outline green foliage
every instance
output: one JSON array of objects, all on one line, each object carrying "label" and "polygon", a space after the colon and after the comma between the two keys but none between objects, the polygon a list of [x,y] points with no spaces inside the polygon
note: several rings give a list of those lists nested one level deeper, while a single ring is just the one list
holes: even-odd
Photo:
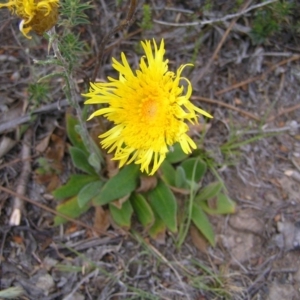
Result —
[{"label": "green foliage", "polygon": [[63,21],[62,19],[61,24],[65,27],[70,28],[76,26],[80,24],[89,24],[88,16],[86,15],[85,11],[94,7],[89,3],[91,2],[84,2],[80,0],[65,0],[60,2],[60,12],[63,17]]},{"label": "green foliage", "polygon": [[197,196],[196,195],[195,201],[200,202],[204,200],[209,199],[214,197],[219,193],[223,186],[223,184],[219,182],[213,182],[215,183],[211,183],[202,189]]},{"label": "green foliage", "polygon": [[166,158],[167,161],[172,164],[175,163],[181,162],[182,161],[189,156],[185,153],[183,151],[180,145],[180,143],[177,143],[173,145],[170,151],[170,152],[167,153]]},{"label": "green foliage", "polygon": [[40,175],[51,174],[60,174],[60,171],[54,168],[49,160],[43,157],[41,157],[37,159],[37,161],[39,166],[36,170],[35,172]]},{"label": "green foliage", "polygon": [[86,152],[86,148],[83,142],[81,135],[76,131],[77,126],[80,126],[77,118],[71,114],[67,113],[69,114],[66,114],[66,128],[68,137],[72,144],[73,145],[77,148],[81,149],[82,151]]},{"label": "green foliage", "polygon": [[66,60],[70,65],[71,68],[78,63],[78,60],[82,55],[87,53],[88,52],[84,49],[86,46],[85,42],[81,41],[80,40],[80,36],[71,32],[66,34],[65,34],[61,40],[59,47],[62,54]]},{"label": "green foliage", "polygon": [[285,0],[283,1],[279,1],[275,2],[256,11],[255,17],[252,25],[252,29],[250,35],[252,39],[253,44],[257,45],[258,44],[262,44],[266,42],[269,38],[275,34],[280,32],[284,26],[289,24],[292,19],[293,9],[295,7],[295,3],[292,1]]},{"label": "green foliage", "polygon": [[87,204],[98,194],[99,194],[104,183],[98,180],[96,181],[95,181],[85,185],[83,188],[81,188],[78,194],[78,203],[79,207],[83,207]]},{"label": "green foliage", "polygon": [[78,67],[78,62],[83,55],[87,53],[87,44],[81,40],[79,35],[72,32],[75,26],[89,24],[88,16],[86,15],[86,11],[94,7],[88,2],[83,1],[79,0],[65,0],[60,2],[60,19],[59,24],[63,29],[63,33],[58,37],[57,35],[59,49],[64,59],[64,63],[68,65],[68,70],[70,73],[73,68]]},{"label": "green foliage", "polygon": [[152,20],[152,16],[151,9],[150,5],[146,4],[145,3],[142,7],[142,13],[143,15],[141,23],[139,24],[142,30],[148,30],[152,29],[153,25]]},{"label": "green foliage", "polygon": [[96,175],[95,172],[94,168],[90,165],[88,160],[88,156],[85,151],[81,150],[80,148],[74,147],[70,147],[69,151],[72,159],[72,161],[75,167],[82,171],[92,175]]},{"label": "green foliage", "polygon": [[[95,171],[89,162],[89,154],[82,140],[81,136],[77,133],[75,129],[78,124],[78,120],[73,116],[67,113],[66,118],[66,125],[68,137],[74,146],[70,147],[69,150],[74,166],[86,174],[72,174],[69,179],[65,184],[53,191],[54,198],[59,201],[64,200],[62,203],[57,206],[56,210],[72,218],[77,218],[89,208],[93,200],[100,192],[103,186],[104,182]],[[54,222],[55,225],[59,225],[67,221],[63,218],[56,215]]]},{"label": "green foliage", "polygon": [[186,181],[190,183],[192,181],[196,183],[202,179],[202,178],[205,174],[207,170],[207,167],[204,161],[203,161],[199,158],[191,158],[184,160],[181,165],[181,166],[183,169],[186,176]]},{"label": "green foliage", "polygon": [[139,171],[139,167],[135,164],[131,164],[126,166],[119,171],[115,176],[107,180],[100,193],[95,197],[94,202],[95,205],[103,205],[115,200],[128,196],[134,191],[138,184]]},{"label": "green foliage", "polygon": [[169,230],[172,232],[177,232],[177,203],[173,193],[167,185],[161,180],[159,180],[157,185],[154,189],[147,193],[147,198],[149,199],[149,203],[152,208],[161,219]]},{"label": "green foliage", "polygon": [[211,0],[205,0],[203,9],[206,11],[210,11],[213,7],[213,1]]},{"label": "green foliage", "polygon": [[149,204],[144,196],[140,194],[132,193],[130,199],[132,207],[138,218],[140,223],[147,229],[154,224],[155,219],[154,217],[154,213]]},{"label": "green foliage", "polygon": [[84,174],[72,174],[66,184],[58,188],[52,193],[56,200],[61,200],[78,195],[78,194],[81,190],[81,189],[90,183],[95,181],[99,179],[97,176],[88,175]]},{"label": "green foliage", "polygon": [[[186,202],[185,208],[179,217],[182,221],[179,225],[179,231],[177,243],[178,248],[182,245],[187,234],[191,221],[208,241],[213,246],[215,245],[213,228],[206,214],[218,214],[235,213],[235,202],[226,196],[223,191],[224,186],[223,183],[218,181],[210,184],[200,189],[202,180],[207,170],[207,165],[199,155],[203,155],[200,150],[194,152],[197,156],[183,159],[182,150],[176,149],[168,158],[177,163],[176,169],[167,161],[163,163],[161,169],[162,173],[161,177],[165,183],[179,189],[189,196],[188,202]],[[163,220],[167,217],[163,214],[159,216]],[[169,209],[161,207],[161,211],[164,212]],[[171,179],[173,175],[175,179]]]},{"label": "green foliage", "polygon": [[121,208],[116,207],[113,203],[110,203],[109,205],[109,209],[112,217],[114,221],[117,225],[125,230],[129,230],[131,226],[131,219],[133,211],[133,209],[129,200],[128,200],[123,203]]},{"label": "green foliage", "polygon": [[38,107],[41,103],[45,102],[45,100],[49,101],[49,97],[48,96],[49,92],[49,88],[48,84],[44,83],[32,83],[34,84],[29,84],[28,88],[29,98],[29,102],[32,102],[34,105],[34,107]]},{"label": "green foliage", "polygon": [[225,194],[221,193],[217,193],[216,198],[210,198],[209,197],[207,201],[201,201],[199,204],[203,210],[207,213],[212,215],[217,214],[231,214],[235,212],[236,205],[234,201],[231,199]]},{"label": "green foliage", "polygon": [[203,235],[209,242],[212,246],[215,246],[215,237],[212,225],[204,212],[200,206],[195,203],[193,204],[192,215],[192,220],[194,224]]},{"label": "green foliage", "polygon": [[[58,205],[56,208],[57,211],[71,218],[76,218],[78,217],[89,209],[89,205],[86,205],[82,207],[79,206],[77,197],[76,196],[74,197],[69,199]],[[60,216],[55,216],[54,221],[54,226],[57,226],[66,222],[68,221],[64,218]]]},{"label": "green foliage", "polygon": [[152,226],[150,228],[148,232],[150,236],[151,237],[156,240],[161,241],[159,240],[163,240],[164,235],[167,228],[164,221],[161,219],[157,213],[153,212],[154,214],[154,222]]}]

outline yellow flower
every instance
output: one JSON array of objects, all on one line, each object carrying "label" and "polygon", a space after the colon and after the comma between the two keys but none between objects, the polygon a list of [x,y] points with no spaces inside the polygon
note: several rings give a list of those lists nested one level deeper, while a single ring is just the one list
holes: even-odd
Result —
[{"label": "yellow flower", "polygon": [[[180,76],[186,65],[180,66],[176,73],[168,71],[168,60],[164,60],[164,39],[158,48],[156,43],[153,39],[154,52],[150,41],[141,42],[146,55],[140,59],[139,69],[134,73],[131,69],[124,53],[121,54],[122,64],[113,58],[113,68],[119,72],[119,80],[108,77],[109,83],[91,83],[90,92],[83,95],[89,98],[84,104],[108,104],[108,106],[101,108],[93,113],[88,119],[102,115],[115,124],[112,128],[100,136],[102,146],[110,152],[115,151],[114,160],[119,160],[120,167],[133,162],[141,165],[140,169],[151,175],[155,173],[164,160],[169,149],[174,143],[179,142],[184,152],[189,153],[197,147],[195,143],[187,134],[188,126],[184,121],[197,122],[197,113],[210,118],[210,114],[192,104],[189,99],[192,93],[192,88],[189,80]],[[187,90],[184,95],[184,87],[179,85],[181,80],[187,82]]]},{"label": "yellow flower", "polygon": [[4,4],[0,4],[0,8],[6,7],[13,13],[22,19],[20,23],[20,30],[26,38],[32,39],[28,34],[31,30],[35,32],[40,35],[49,30],[56,24],[58,16],[58,10],[59,0],[10,0]]}]

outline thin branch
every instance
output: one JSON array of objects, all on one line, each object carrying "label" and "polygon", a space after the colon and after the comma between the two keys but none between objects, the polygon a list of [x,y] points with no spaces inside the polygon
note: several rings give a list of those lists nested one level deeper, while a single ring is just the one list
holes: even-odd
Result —
[{"label": "thin branch", "polygon": [[215,93],[216,96],[218,96],[229,91],[236,89],[244,85],[258,80],[262,80],[266,75],[275,70],[278,68],[278,67],[293,61],[298,60],[300,59],[300,55],[293,55],[293,56],[282,61],[277,64],[276,64],[271,67],[266,71],[262,74],[248,79],[241,82],[235,84],[226,88]]},{"label": "thin branch", "polygon": [[137,0],[131,0],[129,6],[128,13],[125,20],[120,23],[122,24],[120,24],[111,30],[102,40],[99,49],[100,49],[97,58],[96,64],[93,75],[91,81],[91,82],[95,82],[96,77],[100,67],[100,65],[102,61],[105,48],[106,45],[112,36],[113,36],[118,32],[129,26],[132,23],[137,4]]},{"label": "thin branch", "polygon": [[[208,62],[197,77],[196,80],[197,82],[201,80],[210,67],[217,57],[218,54],[226,39],[236,22],[238,18],[236,16],[236,18],[232,20],[230,24],[219,43],[212,56],[209,60]],[[250,4],[252,0],[248,0],[243,6],[240,11],[240,13],[243,13]]]},{"label": "thin branch", "polygon": [[220,101],[208,98],[197,96],[192,96],[191,99],[194,100],[199,100],[210,104],[214,104],[225,107],[238,112],[239,113],[252,119],[259,122],[261,121],[260,118],[248,112],[231,105]]},{"label": "thin branch", "polygon": [[300,109],[300,103],[299,103],[295,105],[284,109],[279,113],[276,115],[271,117],[266,121],[269,122],[270,122],[277,119],[282,115],[292,112],[296,111],[296,110]]},{"label": "thin branch", "polygon": [[11,195],[15,197],[18,197],[23,200],[44,210],[49,212],[54,215],[56,215],[62,217],[71,222],[85,228],[96,232],[107,236],[113,237],[115,236],[111,234],[103,231],[98,228],[91,226],[88,225],[78,220],[76,220],[60,212],[48,207],[25,196],[17,193],[7,188],[0,186],[0,191],[2,191]]},{"label": "thin branch", "polygon": [[[30,127],[24,134],[21,156],[23,163],[22,170],[19,178],[16,190],[17,194],[24,196],[26,193],[27,186],[29,179],[31,171],[31,163],[29,159],[31,155],[31,147],[33,134],[33,130]],[[20,226],[21,216],[24,204],[23,200],[17,195],[13,200],[13,207],[9,222],[9,226]]]},{"label": "thin branch", "polygon": [[239,17],[244,15],[250,11],[259,8],[270,4],[279,1],[277,0],[270,0],[252,6],[239,12],[234,14],[230,14],[220,18],[213,19],[202,21],[193,22],[179,23],[171,23],[154,19],[153,22],[157,23],[158,24],[169,26],[179,27],[194,26],[201,26],[209,24],[217,23],[218,22],[222,22],[235,18],[239,18]]},{"label": "thin branch", "polygon": [[[8,121],[4,123],[0,124],[0,134],[8,130],[10,130],[14,128],[19,125],[29,122],[32,120],[33,115],[50,112],[56,111],[58,110],[59,111],[63,108],[69,106],[70,102],[66,99],[58,101],[57,102],[45,105],[25,115],[13,120]],[[78,98],[77,100],[79,103],[84,101],[83,100],[82,98]]]}]

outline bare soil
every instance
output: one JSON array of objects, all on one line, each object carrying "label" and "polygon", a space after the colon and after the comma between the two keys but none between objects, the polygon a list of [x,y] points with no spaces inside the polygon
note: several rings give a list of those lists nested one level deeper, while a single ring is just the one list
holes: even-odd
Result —
[{"label": "bare soil", "polygon": [[[54,67],[45,66],[34,72],[34,60],[46,58],[48,45],[45,39],[35,36],[29,42],[18,31],[18,21],[5,10],[0,11],[0,186],[10,191],[0,191],[0,292],[12,287],[19,287],[17,294],[9,299],[196,299],[300,299],[300,137],[299,126],[300,42],[299,35],[284,31],[269,38],[264,45],[253,45],[249,33],[255,11],[249,12],[238,19],[213,59],[213,55],[232,20],[202,26],[196,25],[177,26],[176,24],[213,19],[235,11],[235,5],[229,1],[213,1],[212,14],[208,17],[203,13],[204,1],[149,1],[154,21],[152,30],[140,30],[143,0],[138,5],[134,23],[129,28],[118,33],[110,40],[98,78],[103,79],[114,73],[110,65],[111,57],[119,58],[121,50],[127,54],[132,65],[137,65],[139,54],[135,54],[141,39],[164,38],[171,70],[192,61],[195,67],[186,75],[193,84],[193,101],[215,116],[209,124],[205,139],[205,149],[210,150],[220,167],[217,172],[225,182],[230,196],[237,202],[237,211],[234,215],[210,217],[217,236],[217,246],[213,248],[193,242],[190,235],[180,250],[176,249],[170,235],[162,245],[145,237],[137,224],[134,233],[125,235],[116,228],[108,228],[106,236],[99,236],[93,230],[69,223],[59,228],[52,228],[53,215],[41,207],[25,202],[21,208],[21,226],[9,226],[15,195],[11,191],[16,191],[20,175],[26,163],[22,158],[25,133],[31,130],[29,147],[31,152],[30,175],[24,196],[49,208],[55,208],[56,203],[51,195],[51,185],[64,183],[69,174],[75,172],[68,155],[64,116],[67,109],[62,81],[53,81],[48,99],[43,99],[36,105],[29,99],[28,86],[42,76],[55,71]],[[88,12],[91,24],[76,29],[91,49],[78,63],[80,69],[75,78],[80,82],[84,80],[83,72],[91,77],[101,38],[126,17],[127,0],[116,9],[116,1],[92,1],[96,8]],[[37,180],[35,171],[38,166],[37,160],[40,156],[41,142],[53,132],[62,139],[63,155],[61,176]],[[231,152],[220,151],[220,147],[239,134],[239,142],[253,138],[252,142],[242,144]],[[79,220],[92,227],[96,213],[91,209]],[[214,179],[213,175],[208,173],[205,183]],[[31,113],[38,109],[33,117]],[[252,1],[250,6],[258,2]]]}]

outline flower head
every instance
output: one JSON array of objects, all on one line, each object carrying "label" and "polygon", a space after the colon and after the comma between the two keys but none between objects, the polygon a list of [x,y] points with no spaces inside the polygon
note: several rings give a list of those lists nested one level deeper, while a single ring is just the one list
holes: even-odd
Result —
[{"label": "flower head", "polygon": [[40,35],[52,28],[56,24],[58,16],[58,10],[59,0],[10,0],[4,4],[0,4],[0,8],[6,7],[13,13],[22,19],[20,23],[20,30],[24,36],[30,39],[31,38],[28,34],[31,30],[35,32]]},{"label": "flower head", "polygon": [[[192,104],[189,99],[192,92],[191,82],[180,75],[186,65],[180,66],[176,73],[168,71],[168,60],[164,60],[164,40],[161,41],[159,48],[153,39],[153,47],[150,40],[141,43],[145,53],[140,62],[139,69],[134,73],[131,69],[124,53],[121,54],[121,63],[113,58],[113,68],[119,72],[119,80],[108,77],[109,83],[91,83],[90,91],[83,96],[90,98],[84,104],[109,104],[93,113],[89,119],[100,115],[104,116],[115,125],[100,136],[102,146],[110,152],[115,151],[114,160],[119,160],[120,166],[134,162],[141,165],[140,169],[151,175],[155,173],[164,160],[169,149],[174,143],[179,142],[184,152],[189,153],[197,146],[187,134],[188,126],[184,121],[197,122],[197,114],[202,114],[211,117],[208,113]],[[182,79],[187,83],[187,90],[184,95],[184,87],[179,85]]]}]

